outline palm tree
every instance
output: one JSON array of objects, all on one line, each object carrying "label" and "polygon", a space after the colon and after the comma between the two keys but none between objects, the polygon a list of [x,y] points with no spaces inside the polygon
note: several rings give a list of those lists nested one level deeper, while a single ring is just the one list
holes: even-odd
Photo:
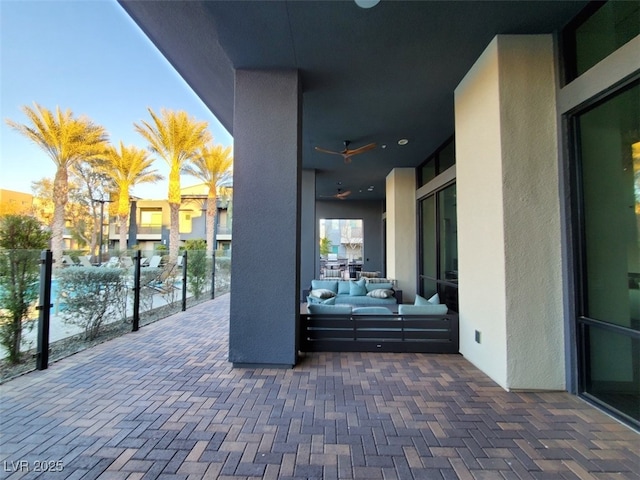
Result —
[{"label": "palm tree", "polygon": [[152,168],[153,162],[146,151],[134,146],[125,146],[121,141],[118,149],[114,146],[110,146],[105,155],[104,162],[99,164],[99,168],[110,177],[116,187],[118,196],[117,213],[119,221],[119,243],[121,251],[127,248],[127,222],[130,206],[130,189],[134,186],[141,183],[154,183],[165,178]]},{"label": "palm tree", "polygon": [[68,199],[68,179],[69,169],[83,161],[89,161],[99,157],[106,150],[108,137],[105,129],[83,116],[77,117],[69,110],[61,111],[59,107],[53,112],[35,103],[33,108],[23,105],[22,110],[28,120],[28,124],[21,124],[8,119],[7,124],[44,150],[57,166],[53,187],[54,211],[52,225],[51,247],[56,269],[62,265],[63,244],[63,236],[65,224],[65,209]]},{"label": "palm tree", "polygon": [[136,130],[149,144],[150,151],[158,155],[166,161],[170,168],[168,192],[168,200],[170,207],[170,227],[169,250],[170,260],[176,262],[179,248],[179,210],[181,202],[180,185],[180,172],[184,163],[194,157],[199,149],[205,145],[211,138],[207,122],[201,122],[191,118],[183,111],[173,111],[162,109],[161,116],[156,115],[150,108],[148,110],[152,118],[151,124],[142,120],[141,125],[133,124]]},{"label": "palm tree", "polygon": [[192,159],[190,164],[185,165],[182,170],[186,174],[191,175],[203,181],[208,186],[208,193],[206,209],[206,228],[207,250],[208,256],[213,253],[215,241],[214,234],[214,227],[216,219],[218,187],[226,188],[223,184],[230,179],[233,162],[231,147],[224,147],[221,145],[210,146],[206,145],[201,148],[196,157]]}]

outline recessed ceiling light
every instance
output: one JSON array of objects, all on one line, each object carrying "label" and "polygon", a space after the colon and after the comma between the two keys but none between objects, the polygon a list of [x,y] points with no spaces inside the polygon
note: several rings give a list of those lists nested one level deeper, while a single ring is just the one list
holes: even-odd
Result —
[{"label": "recessed ceiling light", "polygon": [[362,8],[366,9],[371,8],[377,5],[380,1],[381,0],[355,0],[356,5]]},{"label": "recessed ceiling light", "polygon": [[398,140],[397,144],[403,146],[409,143],[408,139],[405,138]]}]

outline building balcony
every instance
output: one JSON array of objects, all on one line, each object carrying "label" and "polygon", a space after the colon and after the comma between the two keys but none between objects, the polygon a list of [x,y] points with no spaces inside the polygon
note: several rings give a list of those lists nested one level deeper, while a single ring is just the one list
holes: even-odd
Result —
[{"label": "building balcony", "polygon": [[[160,240],[163,228],[162,225],[157,225],[138,225],[136,239],[139,240]],[[119,240],[119,224],[113,223],[109,223],[109,230],[108,234],[109,240]],[[129,234],[128,229],[126,237],[128,240]]]},{"label": "building balcony", "polygon": [[231,225],[223,224],[225,225],[218,224],[216,228],[216,231],[217,235],[231,235],[232,231]]},{"label": "building balcony", "polygon": [[138,236],[143,235],[160,235],[162,232],[162,226],[152,225],[150,226],[138,226],[137,231]]}]

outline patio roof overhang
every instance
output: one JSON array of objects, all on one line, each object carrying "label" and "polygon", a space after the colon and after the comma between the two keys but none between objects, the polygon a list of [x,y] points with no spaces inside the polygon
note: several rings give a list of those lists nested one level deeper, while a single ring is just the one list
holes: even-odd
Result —
[{"label": "patio roof overhang", "polygon": [[[586,1],[477,1],[382,1],[372,9],[361,9],[352,1],[170,1],[166,2],[119,0],[125,9],[232,135],[235,69],[298,69],[301,73],[303,96],[302,168],[316,170],[316,195],[332,195],[338,187],[353,192],[349,200],[384,199],[386,174],[395,167],[416,167],[454,132],[453,90],[496,34],[538,34],[556,32],[584,7]],[[375,141],[377,148],[353,159],[347,166],[340,156],[323,154],[313,150],[317,146],[341,151],[344,139],[352,141],[352,149]],[[397,143],[401,138],[409,141],[404,147]]]}]

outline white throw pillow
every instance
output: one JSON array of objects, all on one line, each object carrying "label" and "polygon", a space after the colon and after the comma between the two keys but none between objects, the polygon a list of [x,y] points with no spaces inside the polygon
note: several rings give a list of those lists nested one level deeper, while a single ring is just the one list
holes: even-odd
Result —
[{"label": "white throw pillow", "polygon": [[331,298],[335,296],[336,294],[332,290],[326,289],[313,289],[315,290],[311,290],[310,295],[311,296],[316,298],[325,299]]},{"label": "white throw pillow", "polygon": [[372,298],[390,298],[392,297],[394,292],[392,290],[388,289],[384,289],[380,288],[382,289],[374,289],[367,293],[367,297],[368,296]]}]

